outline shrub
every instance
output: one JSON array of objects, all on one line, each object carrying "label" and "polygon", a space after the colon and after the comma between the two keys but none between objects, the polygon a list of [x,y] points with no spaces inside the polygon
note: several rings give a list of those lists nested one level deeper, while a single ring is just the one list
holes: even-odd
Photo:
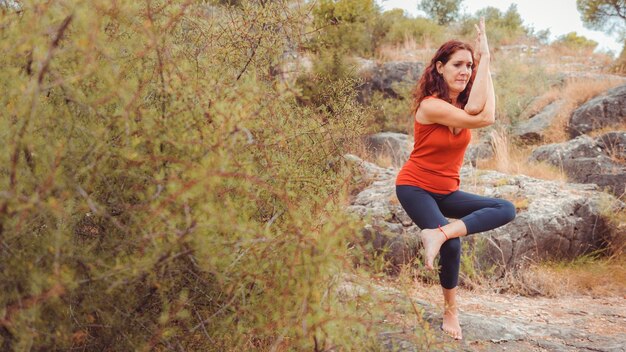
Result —
[{"label": "shrub", "polygon": [[551,87],[556,80],[555,76],[549,75],[541,65],[528,64],[514,53],[508,55],[505,53],[501,53],[494,62],[493,68],[494,76],[494,82],[497,105],[497,118],[514,123],[518,120],[521,113],[531,102],[536,97],[540,95]]},{"label": "shrub", "polygon": [[322,0],[317,3],[313,11],[313,24],[316,34],[313,39],[311,45],[314,50],[318,52],[331,48],[344,52],[364,56],[371,56],[374,52],[376,37],[374,33],[377,29],[376,24],[380,11],[374,0]]},{"label": "shrub", "polygon": [[[384,38],[383,43],[398,45],[403,43],[408,39],[413,39],[419,44],[423,44],[438,43],[443,41],[445,27],[441,26],[429,19],[419,17],[415,18],[404,17],[394,18],[387,33]],[[386,13],[383,13],[384,18]]]},{"label": "shrub", "polygon": [[1,350],[200,350],[213,351],[325,349],[331,347],[352,350],[367,349],[370,309],[364,298],[343,300],[336,293],[338,279],[346,269],[347,243],[357,227],[339,209],[348,173],[342,162],[344,146],[362,130],[361,112],[346,91],[329,98],[323,111],[297,104],[293,93],[270,79],[268,69],[282,52],[290,27],[300,25],[302,18],[277,2],[240,2],[236,7],[211,7],[195,1],[58,1],[50,2],[23,2],[20,14],[10,10],[0,11],[0,107],[0,143],[6,147],[0,155],[0,341]]},{"label": "shrub", "polygon": [[388,131],[408,134],[413,135],[413,120],[411,116],[411,92],[412,86],[404,85],[404,87],[395,87],[401,92],[400,99],[389,98],[385,97],[383,93],[379,92],[374,92],[370,103],[372,110],[372,118],[371,123],[368,123],[369,128],[369,132],[376,133],[382,131]]},{"label": "shrub", "polygon": [[506,45],[516,43],[521,39],[527,37],[529,30],[524,27],[522,18],[517,10],[516,4],[511,4],[505,13],[494,7],[487,7],[476,12],[475,16],[467,16],[461,20],[460,34],[467,38],[475,38],[475,30],[474,26],[482,16],[484,17],[490,44],[495,48],[501,45]]},{"label": "shrub", "polygon": [[557,38],[552,44],[554,46],[558,48],[563,48],[567,50],[576,52],[580,54],[591,54],[598,44],[598,43],[583,36],[579,36],[576,32],[571,32]]}]

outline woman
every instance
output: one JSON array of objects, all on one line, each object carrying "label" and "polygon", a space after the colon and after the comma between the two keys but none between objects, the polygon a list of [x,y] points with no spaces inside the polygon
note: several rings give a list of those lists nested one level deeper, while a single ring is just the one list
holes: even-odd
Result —
[{"label": "woman", "polygon": [[[485,127],[495,123],[495,95],[490,73],[490,56],[483,18],[477,28],[476,54],[468,44],[453,40],[445,43],[441,46],[422,75],[415,92],[414,150],[396,178],[396,193],[401,204],[416,225],[421,229],[420,237],[425,253],[425,266],[432,270],[435,256],[439,253],[439,275],[444,297],[444,308],[442,330],[457,340],[462,338],[456,301],[461,245],[459,237],[490,230],[510,222],[515,216],[515,207],[506,200],[483,197],[459,191],[459,173],[465,151],[471,136],[469,129]],[[446,217],[460,220],[449,222]],[[479,63],[474,71],[474,59]]]}]

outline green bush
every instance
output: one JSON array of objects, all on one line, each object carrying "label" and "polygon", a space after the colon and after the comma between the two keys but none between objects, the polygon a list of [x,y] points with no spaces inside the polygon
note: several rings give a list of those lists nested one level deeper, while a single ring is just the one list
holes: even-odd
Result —
[{"label": "green bush", "polygon": [[377,21],[380,11],[374,0],[320,0],[313,9],[313,30],[316,34],[312,39],[311,46],[317,53],[329,49],[338,50],[342,52],[368,57],[373,55],[377,40],[381,35],[380,30],[377,26]]},{"label": "green bush", "polygon": [[552,44],[553,46],[562,47],[582,53],[586,53],[591,54],[598,44],[596,41],[587,38],[583,36],[579,36],[576,32],[571,32],[557,38]]},{"label": "green bush", "polygon": [[494,66],[494,84],[496,96],[497,119],[501,119],[515,124],[519,119],[520,115],[532,101],[535,98],[541,95],[551,87],[556,82],[556,78],[546,72],[542,66],[538,65],[529,65],[514,53],[510,55],[501,54]]},{"label": "green bush", "polygon": [[439,43],[443,41],[444,37],[445,27],[439,25],[435,22],[429,19],[419,17],[415,18],[411,18],[403,16],[398,16],[397,13],[390,12],[386,12],[380,17],[390,24],[389,28],[384,38],[384,43],[395,44],[402,44],[408,39],[414,39],[418,43]]},{"label": "green bush", "polygon": [[388,98],[381,92],[373,92],[370,104],[372,111],[371,123],[367,124],[371,133],[376,133],[382,131],[388,131],[408,134],[413,135],[413,120],[411,116],[411,90],[412,86],[404,85],[404,87],[396,87],[401,94],[400,99]]},{"label": "green bush", "polygon": [[490,44],[493,48],[503,45],[517,43],[520,39],[525,38],[529,35],[530,31],[523,25],[523,21],[519,13],[515,4],[511,4],[505,13],[494,7],[487,7],[476,12],[475,16],[467,16],[461,20],[460,32],[463,37],[474,39],[476,32],[474,26],[482,16],[484,17]]},{"label": "green bush", "polygon": [[267,70],[282,52],[290,27],[299,26],[303,19],[278,2],[241,2],[235,7],[212,7],[193,1],[182,2],[162,0],[127,2],[103,0],[22,2],[21,12],[0,11],[0,105],[0,141],[5,149],[0,155],[0,341],[1,350],[199,350],[210,351],[339,349],[364,350],[370,339],[371,305],[361,299],[342,300],[337,294],[337,282],[349,265],[347,245],[357,226],[339,210],[348,173],[341,160],[346,144],[362,131],[361,111],[347,91],[328,98],[324,110],[298,104],[292,91],[273,81]]}]

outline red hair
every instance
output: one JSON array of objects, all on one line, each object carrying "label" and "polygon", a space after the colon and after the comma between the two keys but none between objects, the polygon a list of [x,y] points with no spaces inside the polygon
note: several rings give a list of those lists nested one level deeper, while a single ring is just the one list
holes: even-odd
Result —
[{"label": "red hair", "polygon": [[[472,46],[466,43],[456,40],[450,40],[442,45],[438,50],[424,71],[413,92],[413,115],[414,115],[423,99],[428,96],[435,96],[448,102],[451,103],[448,86],[441,75],[437,72],[436,65],[439,60],[445,65],[453,54],[460,50],[468,50],[471,54],[473,59],[474,55]],[[472,73],[465,89],[459,95],[457,99],[457,103],[462,109],[467,103],[468,99],[473,83],[475,76],[475,71],[473,68],[478,64],[474,62],[472,68]]]}]

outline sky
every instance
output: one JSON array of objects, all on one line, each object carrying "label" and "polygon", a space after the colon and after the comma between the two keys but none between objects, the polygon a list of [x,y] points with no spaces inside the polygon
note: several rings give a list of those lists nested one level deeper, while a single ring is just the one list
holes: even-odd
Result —
[{"label": "sky", "polygon": [[[584,27],[576,6],[576,0],[462,0],[462,12],[473,14],[478,10],[490,6],[495,7],[505,12],[512,3],[517,4],[518,11],[526,26],[534,27],[535,31],[549,29],[551,34],[550,39],[553,40],[559,36],[573,31],[599,43],[596,51],[612,50],[616,56],[620,53],[622,46],[616,39],[600,31],[592,31]],[[413,16],[425,14],[417,10],[418,0],[376,0],[383,10],[389,10],[395,8],[403,9]]]}]

